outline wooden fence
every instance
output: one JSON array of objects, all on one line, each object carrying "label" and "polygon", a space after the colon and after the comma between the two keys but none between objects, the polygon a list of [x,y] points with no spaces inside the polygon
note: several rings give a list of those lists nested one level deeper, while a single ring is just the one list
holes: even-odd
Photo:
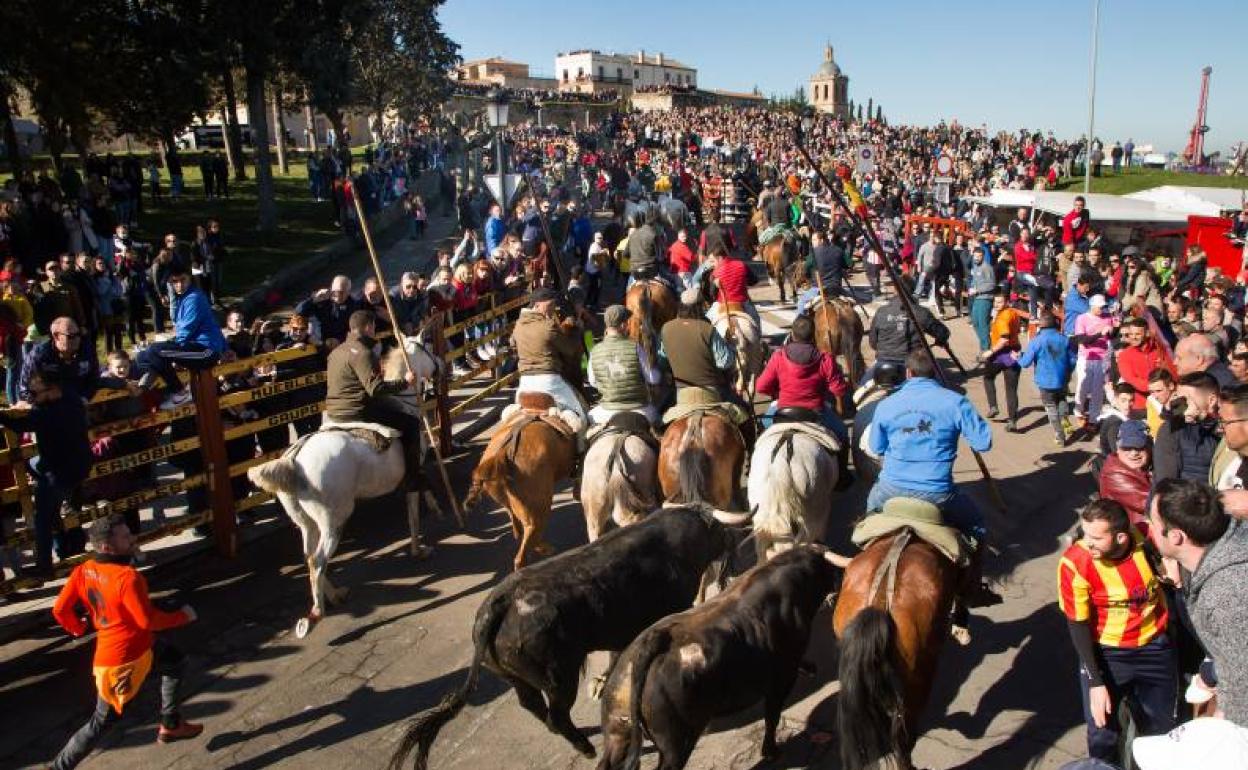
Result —
[{"label": "wooden fence", "polygon": [[[151,543],[202,525],[210,527],[219,553],[232,558],[237,552],[237,515],[269,501],[273,496],[250,487],[244,476],[249,468],[280,456],[286,449],[291,422],[303,429],[324,410],[323,395],[313,392],[327,381],[321,352],[312,346],[302,346],[221,364],[209,370],[181,375],[190,384],[193,401],[170,410],[157,410],[128,391],[101,391],[91,400],[92,413],[108,413],[111,406],[123,405],[136,414],[114,419],[94,419],[87,438],[97,445],[111,443],[134,451],[105,451],[91,469],[81,499],[88,504],[61,518],[66,531],[113,513],[126,513],[182,495],[193,497],[184,515],[143,528],[138,537],[139,544]],[[491,294],[489,310],[450,325],[437,313],[423,329],[444,364],[433,395],[422,404],[445,453],[450,451],[454,421],[480,402],[516,382],[516,372],[500,375],[508,354],[503,347],[514,328],[513,316],[530,299],[527,294],[497,304]],[[13,555],[34,548],[34,483],[26,463],[38,454],[37,446],[4,429],[4,448],[0,448],[0,516],[6,528],[1,545]],[[489,371],[492,383],[467,397],[453,401],[451,393]],[[0,596],[40,584],[35,578],[22,577],[0,582]],[[469,373],[451,378],[451,363],[462,356],[475,362]],[[53,571],[63,576],[86,555],[59,560]],[[498,350],[486,361],[475,355],[482,346],[497,342]],[[261,451],[274,443],[272,430],[282,430],[280,445]],[[462,333],[465,340],[452,350],[449,341]],[[125,494],[108,494],[119,487]]]}]

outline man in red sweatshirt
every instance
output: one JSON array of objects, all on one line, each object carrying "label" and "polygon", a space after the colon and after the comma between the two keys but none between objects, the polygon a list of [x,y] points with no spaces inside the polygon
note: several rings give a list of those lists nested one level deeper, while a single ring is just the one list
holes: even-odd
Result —
[{"label": "man in red sweatshirt", "polygon": [[840,441],[842,449],[838,452],[839,476],[837,490],[847,487],[853,479],[848,470],[849,439],[847,430],[832,404],[849,396],[850,388],[834,357],[818,349],[814,342],[815,326],[810,316],[806,314],[795,317],[790,332],[790,342],[774,352],[756,383],[756,390],[775,399],[764,416],[764,424],[769,426],[771,419],[780,408],[803,408],[820,415],[821,424]]},{"label": "man in red sweatshirt", "polygon": [[1073,203],[1073,209],[1062,218],[1062,241],[1064,245],[1073,243],[1079,251],[1083,249],[1082,243],[1086,240],[1090,222],[1090,215],[1086,208],[1086,199],[1082,196],[1075,196]]},{"label": "man in red sweatshirt", "polygon": [[1130,318],[1121,325],[1120,334],[1126,345],[1116,352],[1116,360],[1118,379],[1131,385],[1135,389],[1131,407],[1132,417],[1139,418],[1145,414],[1149,392],[1149,378],[1154,369],[1163,368],[1175,374],[1174,365],[1165,352],[1150,335],[1146,321],[1142,318]]},{"label": "man in red sweatshirt", "polygon": [[73,735],[50,766],[55,770],[68,770],[83,760],[92,750],[107,727],[119,717],[126,703],[133,700],[153,667],[161,676],[161,718],[157,738],[161,743],[196,737],[204,727],[183,720],[179,712],[178,691],[185,657],[178,649],[154,638],[153,632],[179,627],[197,619],[190,605],[169,613],[151,605],[145,579],[132,564],[136,540],[121,515],[117,514],[93,522],[89,536],[98,556],[74,569],[51,610],[57,622],[76,638],[90,630],[80,611],[86,612],[98,634],[92,668],[98,691],[96,708],[90,719]]}]

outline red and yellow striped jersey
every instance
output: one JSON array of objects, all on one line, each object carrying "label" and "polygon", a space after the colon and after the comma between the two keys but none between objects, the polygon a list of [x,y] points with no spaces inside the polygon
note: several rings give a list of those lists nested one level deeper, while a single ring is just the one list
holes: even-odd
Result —
[{"label": "red and yellow striped jersey", "polygon": [[1117,648],[1137,648],[1147,644],[1166,629],[1168,612],[1161,586],[1144,553],[1142,537],[1133,532],[1133,548],[1125,558],[1114,562],[1095,558],[1081,542],[1074,543],[1064,552],[1058,567],[1058,599],[1063,612],[1071,621],[1086,621],[1092,623],[1099,645]]}]

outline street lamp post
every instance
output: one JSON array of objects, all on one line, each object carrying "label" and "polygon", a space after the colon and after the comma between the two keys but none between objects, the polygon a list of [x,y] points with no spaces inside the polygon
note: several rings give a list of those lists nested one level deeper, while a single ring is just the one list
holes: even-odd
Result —
[{"label": "street lamp post", "polygon": [[536,100],[534,103],[537,113],[537,123],[539,128],[543,128],[542,116],[543,102],[540,100]]},{"label": "street lamp post", "polygon": [[1093,133],[1094,129],[1094,119],[1096,80],[1099,32],[1099,10],[1100,0],[1093,0],[1093,17],[1090,62],[1089,107],[1087,142],[1085,148],[1085,169],[1084,194],[1090,193]]},{"label": "street lamp post", "polygon": [[494,139],[496,147],[496,165],[495,172],[499,180],[498,187],[499,204],[505,209],[507,205],[506,176],[504,142],[504,130],[508,124],[509,112],[509,99],[505,91],[501,89],[496,89],[491,92],[487,105],[487,117],[489,124],[494,130],[495,134]]}]

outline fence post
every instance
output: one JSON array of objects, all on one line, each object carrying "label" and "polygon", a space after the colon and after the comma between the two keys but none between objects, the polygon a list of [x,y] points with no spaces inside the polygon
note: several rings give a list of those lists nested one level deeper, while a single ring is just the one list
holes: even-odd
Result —
[{"label": "fence post", "polygon": [[226,450],[223,425],[219,404],[217,378],[211,368],[191,372],[191,386],[196,408],[196,423],[199,435],[201,452],[204,462],[212,512],[212,527],[217,548],[220,554],[228,558],[236,557],[237,550],[237,537],[235,507],[233,496],[229,462]]},{"label": "fence post", "polygon": [[444,363],[437,381],[436,394],[436,409],[439,427],[440,449],[444,456],[451,454],[452,425],[449,407],[449,384],[450,378],[449,371],[451,364],[446,357],[448,350],[447,341],[444,332],[446,321],[446,312],[442,311],[433,327],[434,335],[434,350]]}]

